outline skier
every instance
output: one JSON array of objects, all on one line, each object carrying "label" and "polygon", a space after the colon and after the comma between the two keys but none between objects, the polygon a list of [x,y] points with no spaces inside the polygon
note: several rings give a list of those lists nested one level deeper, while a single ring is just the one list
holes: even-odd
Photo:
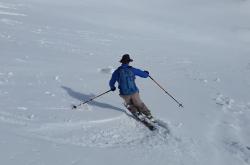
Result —
[{"label": "skier", "polygon": [[124,54],[121,60],[119,61],[123,64],[114,71],[110,80],[109,85],[111,90],[114,91],[116,90],[115,83],[118,82],[118,86],[120,94],[120,96],[124,99],[125,103],[125,105],[130,112],[135,116],[141,118],[139,119],[143,118],[143,114],[150,120],[155,123],[155,121],[150,111],[140,98],[139,91],[139,90],[136,85],[135,80],[135,76],[139,76],[140,77],[145,78],[149,77],[149,72],[147,71],[143,71],[139,69],[133,67],[128,64],[133,61],[130,57],[129,54]]}]

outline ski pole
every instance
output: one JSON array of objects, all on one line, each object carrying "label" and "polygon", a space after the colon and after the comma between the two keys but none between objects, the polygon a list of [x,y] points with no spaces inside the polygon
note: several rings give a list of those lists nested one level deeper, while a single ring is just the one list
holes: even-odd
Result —
[{"label": "ski pole", "polygon": [[150,79],[154,82],[167,94],[180,106],[178,107],[182,107],[183,109],[183,105],[179,102],[168,92],[155,80],[149,75]]},{"label": "ski pole", "polygon": [[111,91],[112,90],[109,90],[103,93],[88,100],[84,102],[82,102],[78,105],[77,106],[75,105],[72,106],[72,109],[75,109],[80,106],[92,101],[97,98]]}]

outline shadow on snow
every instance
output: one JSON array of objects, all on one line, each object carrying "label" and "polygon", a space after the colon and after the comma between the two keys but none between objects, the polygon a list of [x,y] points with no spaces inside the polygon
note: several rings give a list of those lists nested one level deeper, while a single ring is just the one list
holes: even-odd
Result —
[{"label": "shadow on snow", "polygon": [[[80,101],[85,101],[89,100],[94,97],[96,96],[92,94],[89,94],[89,95],[78,92],[75,91],[70,88],[65,86],[62,86],[60,87],[67,91],[68,94],[72,97],[79,100]],[[109,104],[100,102],[94,100],[90,102],[87,103],[90,105],[99,107],[107,109],[110,109],[122,112],[124,112],[126,111],[122,109]]]}]

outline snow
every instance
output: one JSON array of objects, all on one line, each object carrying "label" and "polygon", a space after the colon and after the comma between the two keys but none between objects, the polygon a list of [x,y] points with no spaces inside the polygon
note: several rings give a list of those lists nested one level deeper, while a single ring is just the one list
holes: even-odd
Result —
[{"label": "snow", "polygon": [[[93,165],[106,164],[141,164],[204,165],[250,165],[250,55],[250,0],[213,0],[209,1],[187,0],[159,0],[155,1],[139,0],[76,0],[72,1],[64,0],[11,0],[0,0],[0,135],[0,164],[52,165],[56,164],[65,165],[89,164]],[[136,79],[142,99],[162,125],[156,132],[152,132],[129,116],[117,91],[109,93],[75,110],[71,107],[109,90],[108,82],[112,73],[119,65],[120,57],[128,52],[135,61],[131,65],[149,71],[151,76],[179,101],[184,105],[183,110],[150,79]]]}]

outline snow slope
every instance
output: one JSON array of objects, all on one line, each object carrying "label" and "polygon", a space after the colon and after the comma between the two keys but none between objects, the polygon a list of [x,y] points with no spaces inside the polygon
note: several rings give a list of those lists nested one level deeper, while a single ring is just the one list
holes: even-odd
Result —
[{"label": "snow slope", "polygon": [[[196,165],[245,165],[250,164],[250,48],[250,0],[213,0],[209,1],[187,0],[159,0],[155,1],[139,0],[76,0],[72,1],[66,0],[11,0],[0,0],[0,153],[0,164],[11,165],[21,164],[40,165],[121,164],[129,164],[145,165],[149,164]],[[141,97],[156,117],[170,128],[170,135],[165,128],[161,128],[156,132],[151,132],[127,114],[117,91],[106,95],[74,111],[70,109],[70,104],[78,104],[83,100],[87,100],[109,89],[108,84],[112,71],[119,66],[119,61],[123,53],[129,53],[134,60],[132,65],[150,71],[151,76],[155,79],[180,101],[184,104],[184,109],[180,109],[177,104],[166,95],[149,79],[136,79],[137,83],[140,88]]]}]

